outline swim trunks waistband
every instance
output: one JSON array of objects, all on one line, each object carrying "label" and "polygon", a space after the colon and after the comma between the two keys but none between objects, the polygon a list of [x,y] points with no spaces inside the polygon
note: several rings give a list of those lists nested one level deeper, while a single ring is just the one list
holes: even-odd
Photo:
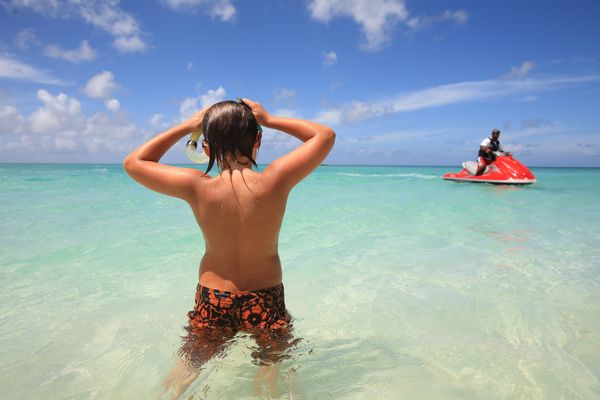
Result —
[{"label": "swim trunks waistband", "polygon": [[278,284],[270,287],[258,289],[250,290],[228,290],[212,288],[198,283],[197,286],[197,290],[202,289],[206,289],[210,291],[217,291],[221,293],[226,293],[229,295],[235,295],[253,293],[267,291],[275,290],[283,287],[283,283]]},{"label": "swim trunks waistband", "polygon": [[194,309],[188,313],[191,329],[210,328],[225,328],[237,331],[242,330],[252,331],[259,330],[280,330],[286,328],[291,319],[285,307],[284,296],[284,288],[282,284],[267,288],[249,291],[228,291],[210,288],[197,284]]}]

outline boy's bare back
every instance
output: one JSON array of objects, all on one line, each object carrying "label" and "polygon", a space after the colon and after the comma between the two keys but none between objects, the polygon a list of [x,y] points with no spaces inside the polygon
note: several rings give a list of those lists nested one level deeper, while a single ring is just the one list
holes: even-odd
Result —
[{"label": "boy's bare back", "polygon": [[277,187],[265,174],[245,168],[224,172],[213,178],[207,177],[199,181],[195,189],[197,199],[190,203],[205,240],[206,250],[200,264],[199,282],[204,286],[225,290],[253,290],[278,285],[282,281],[281,265],[278,252],[278,237],[284,214],[289,191]]}]

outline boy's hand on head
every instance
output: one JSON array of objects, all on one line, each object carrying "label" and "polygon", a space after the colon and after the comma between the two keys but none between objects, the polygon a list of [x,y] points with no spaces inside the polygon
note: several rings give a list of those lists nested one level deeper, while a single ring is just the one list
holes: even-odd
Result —
[{"label": "boy's hand on head", "polygon": [[197,131],[201,130],[201,127],[204,116],[206,112],[209,107],[205,107],[199,111],[184,123],[186,127],[190,132]]},{"label": "boy's hand on head", "polygon": [[246,98],[242,99],[245,104],[249,106],[259,125],[263,125],[267,126],[270,115],[259,103]]}]

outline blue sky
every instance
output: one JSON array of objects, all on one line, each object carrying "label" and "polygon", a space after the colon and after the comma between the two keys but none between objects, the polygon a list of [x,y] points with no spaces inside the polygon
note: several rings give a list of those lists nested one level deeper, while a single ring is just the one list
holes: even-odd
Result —
[{"label": "blue sky", "polygon": [[[118,162],[141,142],[189,115],[195,109],[218,100],[248,97],[259,101],[273,114],[311,119],[331,125],[338,133],[336,145],[327,162],[341,164],[453,165],[475,157],[478,144],[494,127],[502,130],[501,142],[527,164],[534,166],[600,166],[600,3],[596,1],[505,1],[303,0],[246,1],[236,0],[149,0],[144,2],[109,0],[0,0],[0,162]],[[297,145],[294,138],[267,130],[258,161],[265,163]],[[165,162],[186,162],[182,142],[166,155]]]}]

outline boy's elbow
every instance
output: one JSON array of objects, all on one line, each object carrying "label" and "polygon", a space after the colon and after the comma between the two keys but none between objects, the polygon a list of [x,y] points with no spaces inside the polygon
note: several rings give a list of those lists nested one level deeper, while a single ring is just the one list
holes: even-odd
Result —
[{"label": "boy's elbow", "polygon": [[126,172],[130,173],[134,168],[137,162],[136,158],[133,155],[133,153],[129,155],[123,160],[123,167]]},{"label": "boy's elbow", "polygon": [[325,126],[323,126],[323,128],[321,131],[321,133],[322,137],[328,141],[334,142],[335,141],[335,137],[336,135],[333,129],[329,127]]},{"label": "boy's elbow", "polygon": [[329,143],[333,146],[334,142],[335,142],[336,134],[334,130],[330,128],[326,128],[328,129],[325,131],[326,138]]}]

